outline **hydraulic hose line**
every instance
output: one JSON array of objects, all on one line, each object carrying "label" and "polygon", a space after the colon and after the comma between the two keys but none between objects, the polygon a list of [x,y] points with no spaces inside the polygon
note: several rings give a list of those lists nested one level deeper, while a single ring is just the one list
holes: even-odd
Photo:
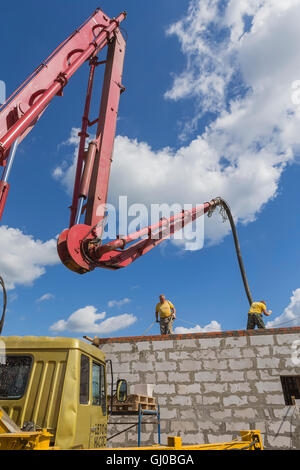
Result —
[{"label": "hydraulic hose line", "polygon": [[3,292],[3,307],[2,314],[0,322],[0,336],[2,333],[3,327],[4,325],[5,315],[7,303],[7,295],[4,281],[2,277],[0,275],[0,284],[2,288]]},{"label": "hydraulic hose line", "polygon": [[230,223],[232,234],[234,239],[235,249],[244,286],[245,292],[247,296],[250,307],[253,301],[248,283],[245,270],[244,264],[242,258],[238,237],[236,228],[230,208],[227,202],[219,197],[212,200],[215,202],[215,207],[210,211],[208,211],[208,216],[211,216],[213,211],[216,206],[221,206],[221,215],[222,213],[222,209],[225,211],[227,216]]}]

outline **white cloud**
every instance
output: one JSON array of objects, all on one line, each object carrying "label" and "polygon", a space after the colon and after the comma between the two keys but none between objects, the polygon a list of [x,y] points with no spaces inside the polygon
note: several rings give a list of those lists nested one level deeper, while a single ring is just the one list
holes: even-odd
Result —
[{"label": "white cloud", "polygon": [[[116,204],[118,195],[128,195],[129,203],[167,203],[194,204],[206,201],[213,197],[220,196],[227,200],[232,210],[236,222],[247,223],[254,220],[266,203],[276,197],[280,178],[287,164],[293,161],[295,154],[300,147],[299,121],[300,117],[300,106],[292,103],[292,82],[300,78],[299,71],[298,45],[300,38],[300,4],[298,0],[231,0],[226,3],[216,0],[191,0],[186,17],[170,26],[167,32],[177,37],[186,60],[186,68],[174,78],[172,87],[165,92],[165,98],[174,100],[185,99],[192,114],[183,122],[182,135],[188,139],[192,130],[198,129],[199,120],[208,110],[216,113],[205,129],[199,129],[197,136],[177,149],[165,148],[155,152],[149,144],[122,136],[116,138],[111,176],[109,201]],[[211,242],[217,242],[229,232],[229,223],[223,224],[220,217],[213,217],[210,221],[205,217],[205,236]],[[60,167],[60,180],[70,192],[74,180],[75,160],[70,165]],[[69,143],[79,142],[74,129]],[[192,98],[193,107],[187,99]],[[245,18],[249,20],[247,28]]]},{"label": "white cloud", "polygon": [[267,322],[265,327],[269,328],[286,327],[300,326],[300,288],[297,288],[292,294],[289,305],[285,308],[282,314],[278,316],[273,320]]},{"label": "white cloud", "polygon": [[40,240],[36,240],[30,235],[24,234],[21,230],[14,228],[10,228],[6,226],[0,226],[0,237],[1,241],[0,248],[0,272],[4,279],[7,289],[13,289],[17,284],[24,285],[31,285],[37,279],[44,274],[47,266],[51,266],[60,262],[57,254],[56,243],[56,239],[51,239],[45,242]]},{"label": "white cloud", "polygon": [[97,313],[97,309],[93,306],[87,306],[77,310],[71,314],[67,320],[60,319],[52,325],[49,329],[55,332],[61,332],[66,330],[79,333],[85,333],[108,334],[115,331],[126,328],[136,322],[137,318],[131,314],[125,314],[108,318],[104,320],[106,316],[106,312]]},{"label": "white cloud", "polygon": [[[194,140],[189,145],[174,152],[169,149],[164,149],[159,152],[154,152],[148,144],[124,137],[118,136],[115,141],[114,164],[111,174],[109,202],[118,206],[118,195],[128,195],[128,205],[135,203],[143,203],[147,205],[151,203],[163,203],[198,204],[220,195],[229,202],[235,218],[246,222],[254,219],[256,214],[269,199],[275,196],[279,179],[284,165],[279,163],[277,158],[270,149],[263,149],[256,155],[246,154],[242,156],[233,164],[224,167],[216,150],[208,144],[206,139],[200,136]],[[220,217],[209,218],[205,217],[205,234],[208,239],[217,241],[229,232],[229,224],[223,224]],[[66,171],[62,182],[68,190],[72,187],[74,175],[71,171]],[[127,170],[134,167],[134,171]],[[74,168],[73,164],[69,169]]]},{"label": "white cloud", "polygon": [[112,308],[113,307],[118,306],[116,307],[120,307],[130,302],[131,300],[128,298],[123,298],[125,299],[117,300],[110,300],[108,303],[108,307]]},{"label": "white cloud", "polygon": [[189,328],[181,327],[177,327],[174,329],[174,333],[177,334],[196,333],[205,332],[222,331],[221,324],[218,322],[213,320],[208,324],[206,326],[202,327],[200,325],[196,325],[193,327]]},{"label": "white cloud", "polygon": [[40,297],[37,299],[36,300],[37,303],[42,302],[53,299],[55,296],[53,294],[49,293],[46,293],[44,294]]},{"label": "white cloud", "polygon": [[[217,41],[216,36],[221,33],[225,26],[218,20],[219,16],[219,0],[200,1],[192,1],[189,3],[188,12],[184,19],[172,24],[167,31],[167,35],[176,35],[180,42],[182,52],[186,56],[187,62],[186,69],[180,74],[175,76],[173,86],[165,93],[165,97],[176,101],[183,98],[201,96],[202,106],[202,112],[209,111],[220,111],[224,105],[224,95],[226,84],[229,80],[232,74],[232,69],[228,63],[224,65],[224,57],[221,51],[224,41]],[[208,26],[214,25],[213,32],[214,38],[209,33]]]},{"label": "white cloud", "polygon": [[[194,98],[194,125],[206,111],[229,114],[232,118],[238,111],[230,109],[230,100],[234,94],[236,102],[245,103],[245,117],[251,119],[252,127],[239,126],[252,139],[254,130],[257,138],[267,131],[269,133],[274,125],[280,125],[285,116],[279,116],[291,105],[290,94],[291,82],[298,78],[297,43],[299,39],[299,24],[300,6],[298,0],[245,0],[241,1],[231,0],[225,4],[219,0],[192,0],[189,4],[188,13],[184,18],[169,27],[167,33],[177,37],[186,60],[186,67],[180,74],[175,76],[172,87],[164,94],[166,98],[176,100],[190,96]],[[250,18],[251,26],[245,27],[245,17]],[[189,121],[186,131],[191,126]],[[244,95],[248,89],[248,95]],[[267,125],[271,124],[270,130]]]}]

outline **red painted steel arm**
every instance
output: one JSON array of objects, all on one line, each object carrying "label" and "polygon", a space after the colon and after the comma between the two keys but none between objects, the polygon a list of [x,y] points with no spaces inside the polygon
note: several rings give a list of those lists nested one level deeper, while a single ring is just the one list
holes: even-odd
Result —
[{"label": "red painted steel arm", "polygon": [[[113,39],[120,23],[126,18],[126,12],[121,13],[117,18],[111,19],[98,9],[53,52],[0,108],[0,165],[6,167],[10,151],[15,142],[19,144],[34,126],[55,95],[62,96],[63,90],[68,81],[87,59],[91,59]],[[9,188],[4,170],[4,174],[0,183],[0,215],[1,217]]]},{"label": "red painted steel arm", "polygon": [[[0,219],[2,214],[8,191],[7,173],[11,166],[17,146],[33,127],[55,95],[61,96],[64,88],[70,78],[85,61],[89,61],[90,68],[80,138],[69,228],[62,232],[58,240],[58,252],[62,261],[69,269],[82,274],[99,267],[110,269],[118,269],[128,265],[218,204],[216,199],[166,219],[161,219],[158,223],[103,245],[101,240],[104,226],[109,179],[120,95],[124,88],[121,81],[126,43],[118,27],[127,14],[122,12],[116,19],[109,19],[99,8],[89,19],[58,47],[7,101],[0,110],[0,164],[5,168],[0,185]],[[100,108],[98,118],[91,123],[89,117],[95,70],[98,65],[105,63],[105,69]],[[95,139],[90,142],[86,151],[87,127],[98,122]],[[108,44],[107,59],[98,63],[97,53]],[[84,214],[84,224],[79,223]]]},{"label": "red painted steel arm", "polygon": [[97,267],[112,269],[118,269],[126,266],[130,264],[141,256],[145,254],[173,234],[220,204],[219,197],[192,209],[188,211],[184,211],[168,219],[163,218],[157,223],[133,233],[106,244],[102,245],[101,240],[97,237],[95,229],[83,224],[76,225],[70,229],[64,231],[59,238],[58,247],[58,252],[63,263],[71,270],[82,274],[92,270]]}]

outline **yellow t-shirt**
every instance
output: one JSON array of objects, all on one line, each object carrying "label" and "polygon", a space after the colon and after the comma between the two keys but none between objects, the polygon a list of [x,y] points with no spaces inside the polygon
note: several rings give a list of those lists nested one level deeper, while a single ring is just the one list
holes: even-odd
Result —
[{"label": "yellow t-shirt", "polygon": [[172,315],[171,309],[174,309],[174,306],[170,301],[166,300],[162,305],[160,302],[156,304],[156,313],[159,313],[161,319],[162,318],[166,318]]},{"label": "yellow t-shirt", "polygon": [[260,302],[253,302],[251,305],[249,312],[250,313],[257,313],[262,314],[263,311],[266,310],[266,305],[264,303]]}]

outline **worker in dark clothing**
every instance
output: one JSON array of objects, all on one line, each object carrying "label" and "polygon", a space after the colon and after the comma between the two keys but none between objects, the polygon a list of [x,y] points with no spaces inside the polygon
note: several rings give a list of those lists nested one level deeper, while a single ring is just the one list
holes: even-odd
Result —
[{"label": "worker in dark clothing", "polygon": [[263,314],[267,316],[269,316],[272,312],[271,310],[267,311],[266,304],[267,303],[263,300],[259,301],[261,302],[253,302],[248,313],[247,331],[249,329],[255,329],[256,325],[259,329],[266,329],[265,324],[263,318]]},{"label": "worker in dark clothing", "polygon": [[[173,322],[176,317],[176,311],[174,306],[168,299],[167,301],[165,297],[162,293],[159,297],[160,302],[156,306],[155,314],[156,318],[156,322],[160,322],[160,331],[162,335],[168,334],[172,334],[172,326]],[[161,317],[158,320],[158,314]]]}]

